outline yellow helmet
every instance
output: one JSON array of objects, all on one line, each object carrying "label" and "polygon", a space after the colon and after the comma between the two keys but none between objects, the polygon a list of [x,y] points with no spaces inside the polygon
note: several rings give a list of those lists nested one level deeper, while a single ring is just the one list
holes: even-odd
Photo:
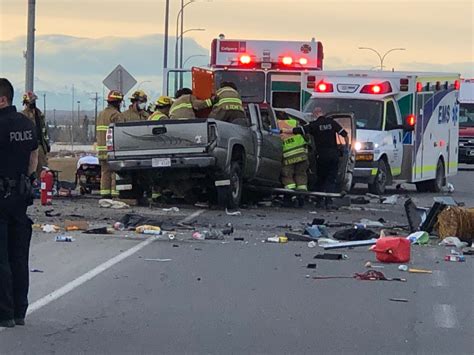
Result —
[{"label": "yellow helmet", "polygon": [[156,101],[155,105],[159,107],[162,106],[171,106],[173,102],[173,100],[168,96],[160,96]]},{"label": "yellow helmet", "polygon": [[142,90],[137,90],[131,95],[130,100],[135,101],[147,101],[147,97],[146,93]]}]

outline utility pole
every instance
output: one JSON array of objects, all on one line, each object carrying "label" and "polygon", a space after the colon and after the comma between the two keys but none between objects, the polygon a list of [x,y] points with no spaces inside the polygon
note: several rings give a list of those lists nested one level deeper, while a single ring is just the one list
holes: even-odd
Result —
[{"label": "utility pole", "polygon": [[80,119],[80,102],[78,99],[77,103],[77,107],[78,113],[77,112],[78,120],[78,126],[79,128],[81,124]]},{"label": "utility pole", "polygon": [[27,36],[27,49],[25,55],[26,61],[25,88],[25,92],[34,91],[34,61],[35,39],[35,12],[36,0],[28,0],[28,13]]},{"label": "utility pole", "polygon": [[94,120],[94,143],[96,140],[96,131],[95,127],[97,126],[97,122],[98,108],[98,94],[99,93],[95,92],[95,98],[92,98],[92,99],[95,103]]},{"label": "utility pole", "polygon": [[[163,52],[164,52],[163,66],[163,70],[166,70],[168,67],[168,37],[169,17],[169,0],[166,0],[165,5],[165,19],[164,40],[164,48]],[[164,76],[163,74],[163,80],[166,80]]]},{"label": "utility pole", "polygon": [[43,113],[46,117],[46,93],[43,93]]},{"label": "utility pole", "polygon": [[72,151],[74,148],[74,135],[73,131],[74,123],[74,110],[75,98],[74,83],[72,86],[72,97],[71,116],[71,145]]},{"label": "utility pole", "polygon": [[[180,33],[180,64],[179,68],[182,69],[183,65],[183,47],[184,27],[184,0],[181,0],[181,14]],[[179,87],[182,88],[183,86],[183,73],[180,73],[180,83]]]}]

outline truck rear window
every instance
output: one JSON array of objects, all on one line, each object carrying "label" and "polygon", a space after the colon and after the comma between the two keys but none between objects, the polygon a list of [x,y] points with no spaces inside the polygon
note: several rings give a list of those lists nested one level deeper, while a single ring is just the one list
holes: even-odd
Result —
[{"label": "truck rear window", "polygon": [[374,130],[382,130],[383,104],[381,101],[335,98],[311,98],[304,107],[304,113],[312,113],[315,108],[319,107],[326,113],[353,113],[355,117],[357,129]]},{"label": "truck rear window", "polygon": [[241,96],[243,102],[248,103],[262,103],[265,99],[265,74],[261,72],[236,71],[228,70],[226,71],[216,71],[215,74],[216,86],[218,87],[222,81],[229,81],[235,84]]}]

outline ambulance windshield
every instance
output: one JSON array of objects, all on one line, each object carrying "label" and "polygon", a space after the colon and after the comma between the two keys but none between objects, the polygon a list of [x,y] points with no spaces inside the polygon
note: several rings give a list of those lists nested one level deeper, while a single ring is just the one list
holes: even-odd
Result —
[{"label": "ambulance windshield", "polygon": [[474,127],[474,104],[461,104],[460,107],[459,119],[459,123],[461,127]]},{"label": "ambulance windshield", "polygon": [[232,82],[236,85],[239,92],[244,103],[261,103],[265,101],[265,75],[263,72],[255,71],[251,72],[247,71],[237,71],[228,70],[224,71],[215,71],[215,81],[218,87],[222,81],[228,81]]},{"label": "ambulance windshield", "polygon": [[354,113],[357,129],[374,130],[382,130],[383,105],[383,101],[363,100],[354,99],[332,98],[311,98],[307,103],[303,111],[310,114],[316,107],[320,107],[325,113]]}]

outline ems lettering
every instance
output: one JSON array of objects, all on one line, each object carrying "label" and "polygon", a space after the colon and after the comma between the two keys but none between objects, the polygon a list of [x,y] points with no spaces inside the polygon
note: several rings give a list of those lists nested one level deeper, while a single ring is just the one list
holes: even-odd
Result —
[{"label": "ems lettering", "polygon": [[332,130],[332,126],[331,124],[327,124],[325,125],[321,125],[319,126],[320,130],[321,131]]},{"label": "ems lettering", "polygon": [[450,105],[442,105],[444,106],[439,106],[438,113],[438,123],[447,123],[450,121],[451,109]]},{"label": "ems lettering", "polygon": [[32,140],[32,131],[30,130],[28,131],[20,131],[10,132],[10,142],[16,141],[15,142],[27,141]]}]

